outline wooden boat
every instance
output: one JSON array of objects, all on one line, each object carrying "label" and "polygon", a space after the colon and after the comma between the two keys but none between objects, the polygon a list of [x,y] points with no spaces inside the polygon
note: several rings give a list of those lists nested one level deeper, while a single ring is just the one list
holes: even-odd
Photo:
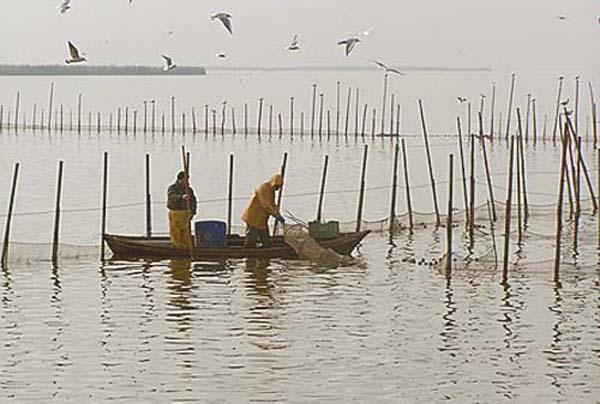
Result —
[{"label": "wooden boat", "polygon": [[[155,236],[151,237],[105,234],[104,239],[111,250],[115,259],[135,259],[144,258],[159,259],[181,257],[190,257],[189,249],[174,248],[168,237]],[[228,235],[227,246],[222,248],[194,247],[192,251],[193,259],[253,258],[276,258],[297,259],[298,257],[294,250],[283,241],[283,237],[274,237],[272,241],[273,245],[269,248],[244,248],[244,242],[245,238],[238,235]],[[320,245],[325,248],[330,248],[342,255],[349,255],[371,231],[367,230],[353,233],[341,233],[338,238],[317,240]]]}]

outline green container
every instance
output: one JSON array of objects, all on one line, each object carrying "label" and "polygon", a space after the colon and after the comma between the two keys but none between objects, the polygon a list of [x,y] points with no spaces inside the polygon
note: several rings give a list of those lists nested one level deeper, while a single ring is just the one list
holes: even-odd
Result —
[{"label": "green container", "polygon": [[338,237],[340,233],[339,228],[339,221],[331,221],[324,223],[313,221],[309,223],[309,235],[314,239],[330,239]]}]

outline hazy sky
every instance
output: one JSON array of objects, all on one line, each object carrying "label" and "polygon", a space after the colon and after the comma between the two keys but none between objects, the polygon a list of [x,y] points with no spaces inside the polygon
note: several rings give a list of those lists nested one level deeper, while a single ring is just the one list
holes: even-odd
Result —
[{"label": "hazy sky", "polygon": [[[569,68],[600,69],[600,1],[596,0],[349,0],[343,1],[321,0],[136,0],[130,5],[127,0],[72,0],[72,10],[60,16],[57,0],[5,0],[2,5],[0,34],[1,63],[63,63],[67,53],[66,42],[69,38],[85,53],[92,64],[162,64],[160,53],[170,54],[180,65],[314,65],[365,64],[376,58],[397,65],[437,65],[525,69],[530,68]],[[335,43],[346,36],[363,31],[370,26],[374,27],[372,34],[347,58]],[[234,37],[230,36],[219,23],[210,21],[210,14],[225,10],[234,16]],[[291,55],[284,49],[296,32],[300,36],[301,52]],[[223,51],[230,56],[225,60],[217,60],[214,55]],[[560,14],[568,18],[563,21],[556,19]]]}]

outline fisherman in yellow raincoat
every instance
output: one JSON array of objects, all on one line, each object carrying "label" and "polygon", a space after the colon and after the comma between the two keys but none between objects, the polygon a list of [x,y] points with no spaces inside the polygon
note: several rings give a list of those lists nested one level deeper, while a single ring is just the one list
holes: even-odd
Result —
[{"label": "fisherman in yellow raincoat", "polygon": [[190,248],[192,244],[190,221],[197,211],[197,201],[193,190],[189,185],[188,177],[184,171],[178,173],[176,182],[169,186],[167,193],[167,201],[169,224],[169,234],[171,242],[176,248]]},{"label": "fisherman in yellow raincoat", "polygon": [[259,240],[264,248],[272,247],[268,228],[268,220],[269,216],[274,216],[278,222],[284,223],[285,221],[281,215],[275,201],[275,192],[281,188],[283,184],[283,178],[280,174],[276,174],[256,189],[252,197],[248,203],[242,215],[242,219],[247,225],[245,243],[245,248],[255,248]]}]

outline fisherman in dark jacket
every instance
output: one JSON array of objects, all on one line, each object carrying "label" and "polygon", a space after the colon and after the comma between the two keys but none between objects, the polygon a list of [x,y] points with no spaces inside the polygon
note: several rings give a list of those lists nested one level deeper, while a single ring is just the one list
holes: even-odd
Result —
[{"label": "fisherman in dark jacket", "polygon": [[169,186],[167,193],[167,201],[169,224],[169,234],[172,244],[177,248],[190,248],[192,244],[190,221],[197,211],[197,201],[193,190],[189,185],[188,177],[184,171],[178,173],[176,182]]}]

